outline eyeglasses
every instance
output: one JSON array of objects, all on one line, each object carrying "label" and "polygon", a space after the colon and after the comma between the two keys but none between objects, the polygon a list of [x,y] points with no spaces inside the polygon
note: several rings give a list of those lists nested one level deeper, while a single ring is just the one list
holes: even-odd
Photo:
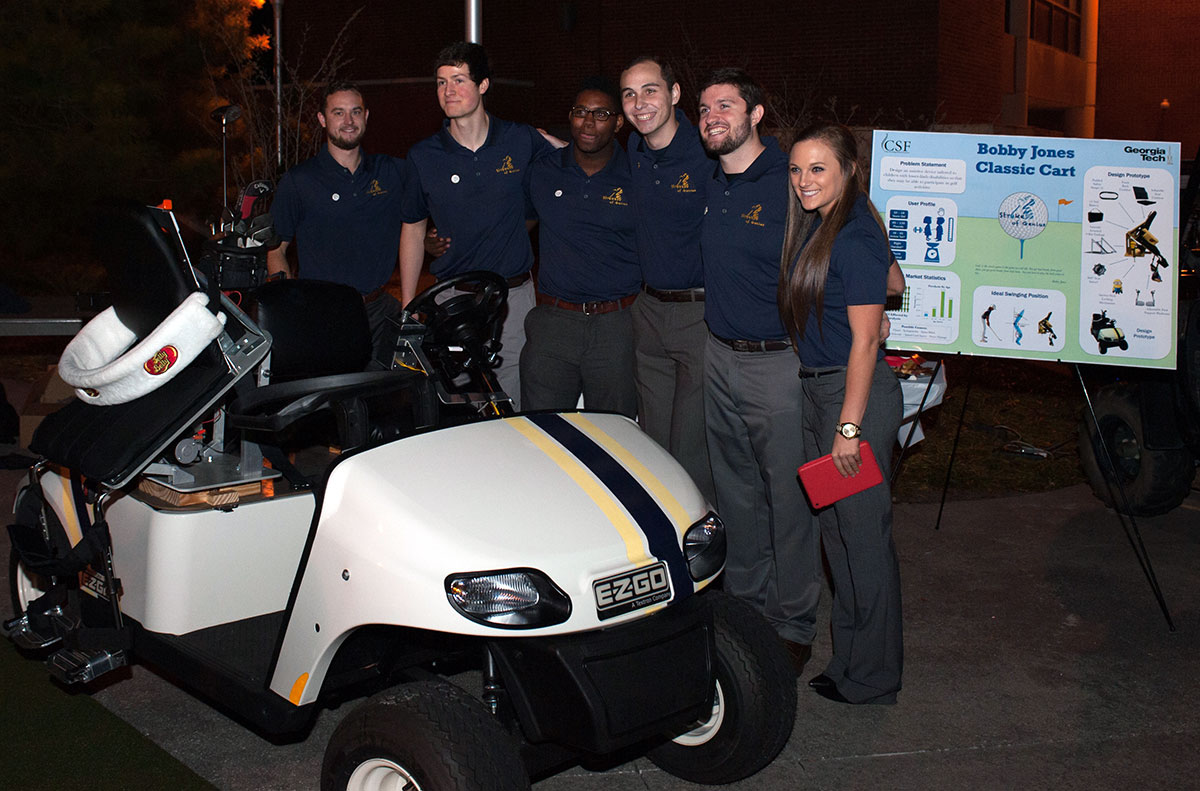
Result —
[{"label": "eyeglasses", "polygon": [[582,119],[590,114],[596,122],[604,122],[615,116],[616,112],[604,108],[592,109],[588,109],[582,106],[573,106],[569,112],[570,116],[577,119]]}]

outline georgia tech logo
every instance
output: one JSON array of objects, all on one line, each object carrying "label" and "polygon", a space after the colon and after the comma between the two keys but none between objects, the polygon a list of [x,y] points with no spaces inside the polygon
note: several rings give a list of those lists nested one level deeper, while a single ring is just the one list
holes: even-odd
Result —
[{"label": "georgia tech logo", "polygon": [[520,172],[519,168],[514,167],[511,155],[506,155],[503,159],[501,165],[495,172],[503,174],[511,174]]},{"label": "georgia tech logo", "polygon": [[695,188],[691,187],[689,174],[685,172],[681,174],[677,182],[673,184],[671,188],[680,193],[692,193],[696,192]]},{"label": "georgia tech logo", "polygon": [[380,196],[388,193],[387,189],[381,187],[377,179],[372,179],[365,193],[370,196]]},{"label": "georgia tech logo", "polygon": [[612,205],[623,206],[629,206],[628,202],[625,201],[623,195],[623,188],[614,188],[612,192],[602,197],[602,199]]},{"label": "georgia tech logo", "polygon": [[908,140],[890,139],[886,134],[881,142],[881,147],[886,151],[893,153],[907,153],[912,142]]},{"label": "georgia tech logo", "polygon": [[741,215],[741,218],[745,220],[747,224],[754,225],[760,227],[765,227],[765,223],[761,222],[759,219],[762,209],[762,204],[755,204],[748,212]]},{"label": "georgia tech logo", "polygon": [[173,345],[166,345],[159,350],[149,359],[144,363],[143,367],[146,372],[153,376],[161,375],[171,368],[177,360],[179,355],[178,350]]}]

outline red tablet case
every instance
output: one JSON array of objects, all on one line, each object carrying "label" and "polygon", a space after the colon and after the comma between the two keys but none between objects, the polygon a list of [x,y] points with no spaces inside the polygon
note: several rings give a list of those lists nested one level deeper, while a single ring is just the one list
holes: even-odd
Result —
[{"label": "red tablet case", "polygon": [[869,443],[861,440],[860,444],[861,468],[857,475],[845,479],[838,471],[830,454],[807,463],[798,468],[800,478],[808,497],[814,508],[819,509],[826,507],[848,496],[882,483],[882,474]]}]

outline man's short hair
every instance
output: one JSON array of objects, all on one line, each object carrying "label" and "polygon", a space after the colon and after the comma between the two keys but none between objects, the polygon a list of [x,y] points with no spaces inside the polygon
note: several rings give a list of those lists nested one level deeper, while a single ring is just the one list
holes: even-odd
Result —
[{"label": "man's short hair", "polygon": [[444,66],[456,66],[465,64],[472,81],[478,85],[484,80],[490,78],[491,71],[487,53],[483,46],[472,42],[459,41],[445,47],[437,54],[434,71]]},{"label": "man's short hair", "polygon": [[757,105],[765,106],[764,93],[760,85],[743,70],[735,67],[722,67],[712,71],[700,83],[697,89],[697,102],[702,93],[708,88],[714,85],[727,84],[735,86],[746,103],[748,113]]},{"label": "man's short hair", "polygon": [[678,82],[673,69],[669,63],[663,58],[657,55],[640,55],[629,62],[623,71],[626,71],[642,63],[650,63],[655,64],[659,68],[666,86],[668,90]]},{"label": "man's short hair", "polygon": [[323,112],[328,100],[330,96],[336,93],[346,91],[357,93],[361,98],[364,95],[358,85],[350,81],[342,80],[337,80],[327,84],[323,94],[321,107]]},{"label": "man's short hair", "polygon": [[581,84],[576,96],[583,92],[588,90],[601,92],[611,99],[614,108],[620,113],[621,101],[619,91],[614,83],[610,80],[602,76],[592,76],[585,79]]}]

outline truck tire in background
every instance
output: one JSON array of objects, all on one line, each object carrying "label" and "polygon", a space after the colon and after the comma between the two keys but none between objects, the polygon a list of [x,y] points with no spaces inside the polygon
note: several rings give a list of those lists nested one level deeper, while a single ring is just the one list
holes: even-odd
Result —
[{"label": "truck tire in background", "polygon": [[[1102,387],[1094,395],[1093,404],[1101,434],[1107,444],[1116,469],[1115,473],[1106,463],[1090,416],[1085,413],[1079,425],[1079,452],[1082,468],[1095,495],[1108,506],[1135,516],[1148,516],[1166,513],[1179,505],[1189,494],[1195,474],[1194,456],[1186,447],[1166,450],[1149,450],[1144,447],[1142,414],[1136,384],[1119,383]],[[1124,507],[1117,483],[1118,479],[1123,486],[1128,503],[1128,510]]]}]

